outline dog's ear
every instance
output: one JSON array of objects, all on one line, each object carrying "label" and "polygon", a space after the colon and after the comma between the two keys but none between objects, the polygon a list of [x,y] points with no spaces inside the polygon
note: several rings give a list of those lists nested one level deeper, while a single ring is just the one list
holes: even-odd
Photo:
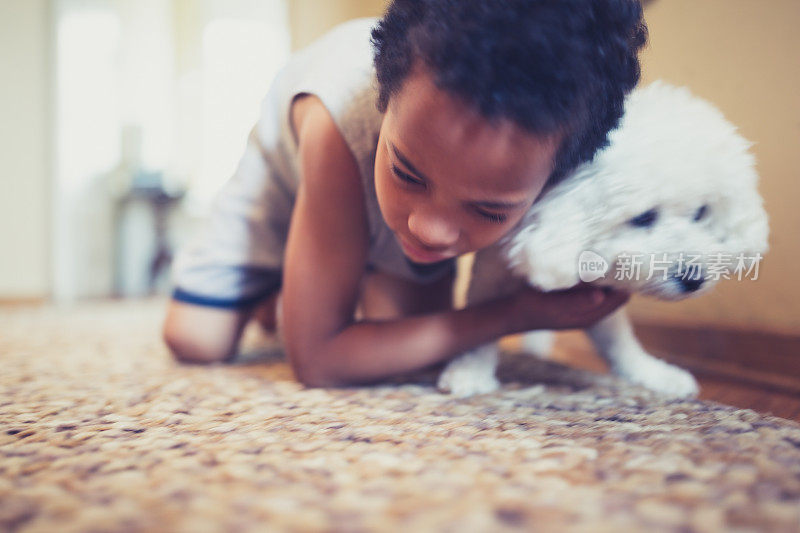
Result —
[{"label": "dog's ear", "polygon": [[563,183],[536,202],[506,244],[505,251],[511,268],[517,275],[525,279],[531,285],[545,291],[569,288],[579,283],[578,260],[580,253],[588,247],[590,239],[590,224],[588,210],[584,209],[579,187],[572,187]]},{"label": "dog's ear", "polygon": [[725,230],[725,250],[735,253],[743,252],[749,254],[766,253],[768,249],[768,235],[769,231],[768,216],[763,206],[763,200],[754,187],[752,192],[742,192],[729,198],[722,204],[725,211],[723,219],[726,220]]},{"label": "dog's ear", "polygon": [[724,223],[725,251],[736,253],[742,252],[751,254],[764,253],[768,250],[768,216],[763,205],[763,200],[758,191],[758,175],[755,169],[755,159],[749,149],[752,144],[737,135],[735,139],[739,150],[725,162],[735,166],[736,173],[729,171],[728,190],[723,196],[719,206],[723,211],[720,218]]},{"label": "dog's ear", "polygon": [[731,213],[736,213],[728,230],[734,241],[733,247],[735,252],[756,253],[766,253],[768,249],[768,235],[769,231],[767,214],[763,207],[761,198],[756,192],[755,197],[750,197],[747,202],[743,201],[737,202],[731,205]]}]

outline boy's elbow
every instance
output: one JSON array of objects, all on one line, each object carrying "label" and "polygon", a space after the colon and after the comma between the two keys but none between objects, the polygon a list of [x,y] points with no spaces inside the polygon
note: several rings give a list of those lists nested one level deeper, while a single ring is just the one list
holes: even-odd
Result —
[{"label": "boy's elbow", "polygon": [[177,327],[175,323],[167,321],[162,329],[162,339],[176,360],[183,363],[202,364],[207,364],[221,362],[228,360],[236,353],[230,343],[203,342],[203,337],[183,328]]},{"label": "boy's elbow", "polygon": [[334,387],[342,385],[342,383],[337,382],[337,380],[327,373],[318,369],[309,368],[292,365],[296,380],[306,387],[313,388],[319,388]]},{"label": "boy's elbow", "polygon": [[320,388],[335,387],[339,385],[330,377],[318,372],[299,371],[295,369],[295,376],[298,382],[299,382],[306,387],[311,388]]},{"label": "boy's elbow", "polygon": [[308,349],[302,350],[287,348],[287,356],[297,381],[307,387],[315,388],[334,387],[345,385],[345,383],[335,376],[328,365],[324,364],[325,361],[329,360],[323,350],[317,349],[312,350]]}]

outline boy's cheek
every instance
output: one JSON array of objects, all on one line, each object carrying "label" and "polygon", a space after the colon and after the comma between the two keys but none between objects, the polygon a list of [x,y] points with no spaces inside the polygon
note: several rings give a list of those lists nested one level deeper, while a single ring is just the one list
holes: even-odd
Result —
[{"label": "boy's cheek", "polygon": [[377,171],[375,177],[376,194],[380,211],[383,217],[390,229],[395,230],[402,211],[401,204],[401,199],[398,194],[394,194],[391,186],[387,184],[387,176],[380,176]]},{"label": "boy's cheek", "polygon": [[514,218],[509,218],[507,222],[501,226],[483,228],[470,234],[470,248],[469,252],[477,251],[481,249],[486,248],[495,244],[501,239],[511,232],[522,217],[521,215]]}]

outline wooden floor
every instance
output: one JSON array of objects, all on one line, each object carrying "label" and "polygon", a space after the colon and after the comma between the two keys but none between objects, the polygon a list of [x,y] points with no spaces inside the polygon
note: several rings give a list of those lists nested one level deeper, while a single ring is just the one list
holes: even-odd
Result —
[{"label": "wooden floor", "polygon": [[[701,386],[701,398],[794,420],[800,422],[800,338],[733,332],[706,332],[649,326],[636,326],[637,335],[645,348],[664,359],[692,371]],[[570,331],[558,333],[552,358],[566,365],[598,372],[607,372],[607,366],[596,354],[583,332]]]}]

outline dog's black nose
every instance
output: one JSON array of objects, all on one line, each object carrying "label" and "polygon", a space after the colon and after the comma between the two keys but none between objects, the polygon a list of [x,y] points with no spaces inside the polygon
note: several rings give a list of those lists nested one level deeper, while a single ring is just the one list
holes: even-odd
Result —
[{"label": "dog's black nose", "polygon": [[704,282],[703,278],[699,277],[678,277],[679,281],[683,291],[686,292],[693,292],[699,289]]}]

